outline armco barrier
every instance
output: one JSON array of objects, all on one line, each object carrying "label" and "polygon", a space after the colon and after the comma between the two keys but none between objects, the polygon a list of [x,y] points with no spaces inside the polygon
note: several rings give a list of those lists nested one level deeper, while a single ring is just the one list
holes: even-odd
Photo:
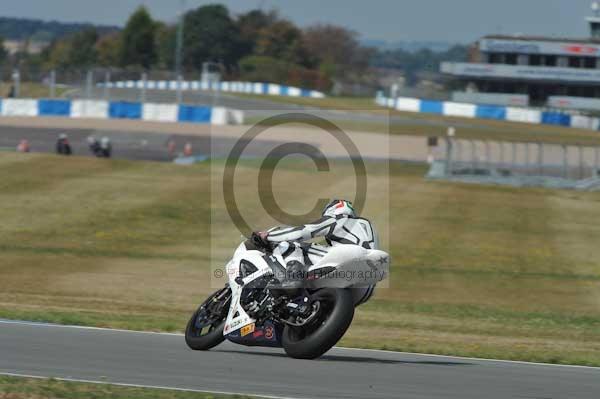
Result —
[{"label": "armco barrier", "polygon": [[487,105],[477,105],[476,110],[476,118],[489,119],[506,120],[506,107],[495,106]]},{"label": "armco barrier", "polygon": [[36,100],[26,99],[7,99],[2,101],[2,116],[26,116],[33,117],[38,116],[38,103]]},{"label": "armco barrier", "polygon": [[571,116],[571,126],[574,127],[583,129],[598,130],[600,125],[600,121],[598,118],[594,118],[586,116],[579,115]]},{"label": "armco barrier", "polygon": [[516,122],[536,124],[540,124],[542,121],[542,115],[541,111],[521,108],[511,107],[507,107],[506,120]]},{"label": "armco barrier", "polygon": [[408,98],[398,98],[395,107],[397,110],[411,112],[419,112],[420,110],[420,100],[416,99]]},{"label": "armco barrier", "polygon": [[535,109],[489,105],[480,105],[452,102],[444,102],[401,97],[397,98],[388,98],[379,94],[375,99],[376,104],[384,107],[393,108],[400,111],[429,113],[447,116],[455,116],[469,118],[474,118],[503,120],[533,124],[542,124],[562,126],[595,130],[600,130],[600,118],[571,115],[565,113],[555,112],[545,112]]},{"label": "armco barrier", "polygon": [[195,106],[189,105],[141,103],[133,102],[111,102],[92,100],[75,100],[39,99],[0,99],[0,116],[19,116],[26,117],[51,116],[77,118],[108,119],[127,119],[166,122],[178,122],[201,123],[219,125],[244,123],[244,112],[221,107]]},{"label": "armco barrier", "polygon": [[73,100],[71,107],[71,113],[70,117],[75,118],[85,118],[108,119],[108,108],[109,104],[105,101],[89,100]]},{"label": "armco barrier", "polygon": [[436,101],[422,100],[420,106],[420,112],[427,113],[442,114],[443,112],[443,103],[439,101]]},{"label": "armco barrier", "polygon": [[71,112],[71,101],[65,100],[39,100],[38,105],[38,112],[40,116],[70,116]]},{"label": "armco barrier", "polygon": [[571,117],[570,115],[552,112],[542,112],[542,123],[545,124],[554,125],[567,126],[571,126]]},{"label": "armco barrier", "polygon": [[160,104],[144,103],[142,109],[142,119],[148,121],[173,122],[178,122],[178,117],[179,107],[175,104]]},{"label": "armco barrier", "polygon": [[[211,83],[199,81],[181,81],[181,88],[183,91],[196,90],[207,90],[265,95],[300,97],[321,98],[326,97],[324,93],[317,91],[282,85],[270,83],[258,82],[239,82],[235,81],[213,82]],[[177,90],[179,82],[175,81],[140,81],[124,81],[110,82],[107,84],[108,88],[146,89],[153,90],[168,90],[173,91]],[[98,83],[97,87],[104,87],[106,83]]]},{"label": "armco barrier", "polygon": [[443,105],[443,113],[444,115],[470,118],[474,118],[476,115],[476,107],[474,104],[470,104],[451,102],[444,102]]},{"label": "armco barrier", "polygon": [[122,101],[115,102],[109,102],[109,117],[115,119],[141,119],[142,113],[142,104],[138,103]]},{"label": "armco barrier", "polygon": [[199,107],[183,105],[179,107],[178,121],[184,122],[207,123],[211,121],[212,111],[210,107]]}]

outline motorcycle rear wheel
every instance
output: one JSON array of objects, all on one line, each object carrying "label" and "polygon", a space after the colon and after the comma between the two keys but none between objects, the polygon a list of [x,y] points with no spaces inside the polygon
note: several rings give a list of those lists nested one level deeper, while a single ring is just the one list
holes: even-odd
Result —
[{"label": "motorcycle rear wheel", "polygon": [[[185,337],[186,344],[193,350],[208,350],[218,345],[224,341],[223,331],[231,297],[231,290],[227,287],[212,294],[194,313],[186,326]],[[220,302],[224,303],[215,302],[215,298],[223,297]]]},{"label": "motorcycle rear wheel", "polygon": [[282,337],[282,345],[286,353],[291,357],[301,359],[316,359],[332,348],[343,336],[352,322],[354,314],[354,303],[352,293],[345,289],[326,288],[316,292],[311,296],[311,300],[320,302],[320,310],[316,320],[308,325],[301,327],[285,326]]}]

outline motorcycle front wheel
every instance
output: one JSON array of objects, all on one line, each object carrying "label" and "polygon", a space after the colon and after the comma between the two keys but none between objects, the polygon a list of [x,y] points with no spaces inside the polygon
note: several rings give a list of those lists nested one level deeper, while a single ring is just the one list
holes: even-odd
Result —
[{"label": "motorcycle front wheel", "polygon": [[286,353],[293,358],[304,359],[316,359],[332,348],[343,336],[352,322],[354,314],[354,303],[352,293],[345,289],[326,288],[316,291],[311,297],[311,301],[319,303],[319,312],[315,319],[306,326],[298,327],[286,325],[283,331],[282,340],[282,345]]},{"label": "motorcycle front wheel", "polygon": [[185,337],[186,344],[193,350],[208,350],[218,345],[224,341],[223,330],[229,307],[231,300],[231,290],[227,287],[212,294],[194,313],[186,326]]}]

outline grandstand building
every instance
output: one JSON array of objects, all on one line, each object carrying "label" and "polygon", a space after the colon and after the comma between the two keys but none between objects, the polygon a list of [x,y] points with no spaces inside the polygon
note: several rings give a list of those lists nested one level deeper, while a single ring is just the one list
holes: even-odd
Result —
[{"label": "grandstand building", "polygon": [[589,38],[577,39],[547,37],[490,35],[482,38],[472,47],[469,63],[444,62],[441,66],[441,71],[459,91],[453,93],[453,101],[522,106],[545,106],[555,108],[575,108],[600,110],[600,6],[594,2],[595,16],[585,18],[589,24],[591,33]]}]

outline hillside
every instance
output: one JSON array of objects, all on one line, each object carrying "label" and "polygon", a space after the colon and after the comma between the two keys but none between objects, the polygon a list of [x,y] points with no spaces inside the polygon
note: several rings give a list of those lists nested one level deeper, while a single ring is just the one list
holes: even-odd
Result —
[{"label": "hillside", "polygon": [[0,36],[8,40],[16,40],[18,41],[28,39],[39,42],[47,42],[81,30],[91,26],[96,27],[100,34],[105,33],[121,29],[116,26],[99,26],[83,23],[69,23],[54,21],[45,21],[34,19],[0,17]]}]

